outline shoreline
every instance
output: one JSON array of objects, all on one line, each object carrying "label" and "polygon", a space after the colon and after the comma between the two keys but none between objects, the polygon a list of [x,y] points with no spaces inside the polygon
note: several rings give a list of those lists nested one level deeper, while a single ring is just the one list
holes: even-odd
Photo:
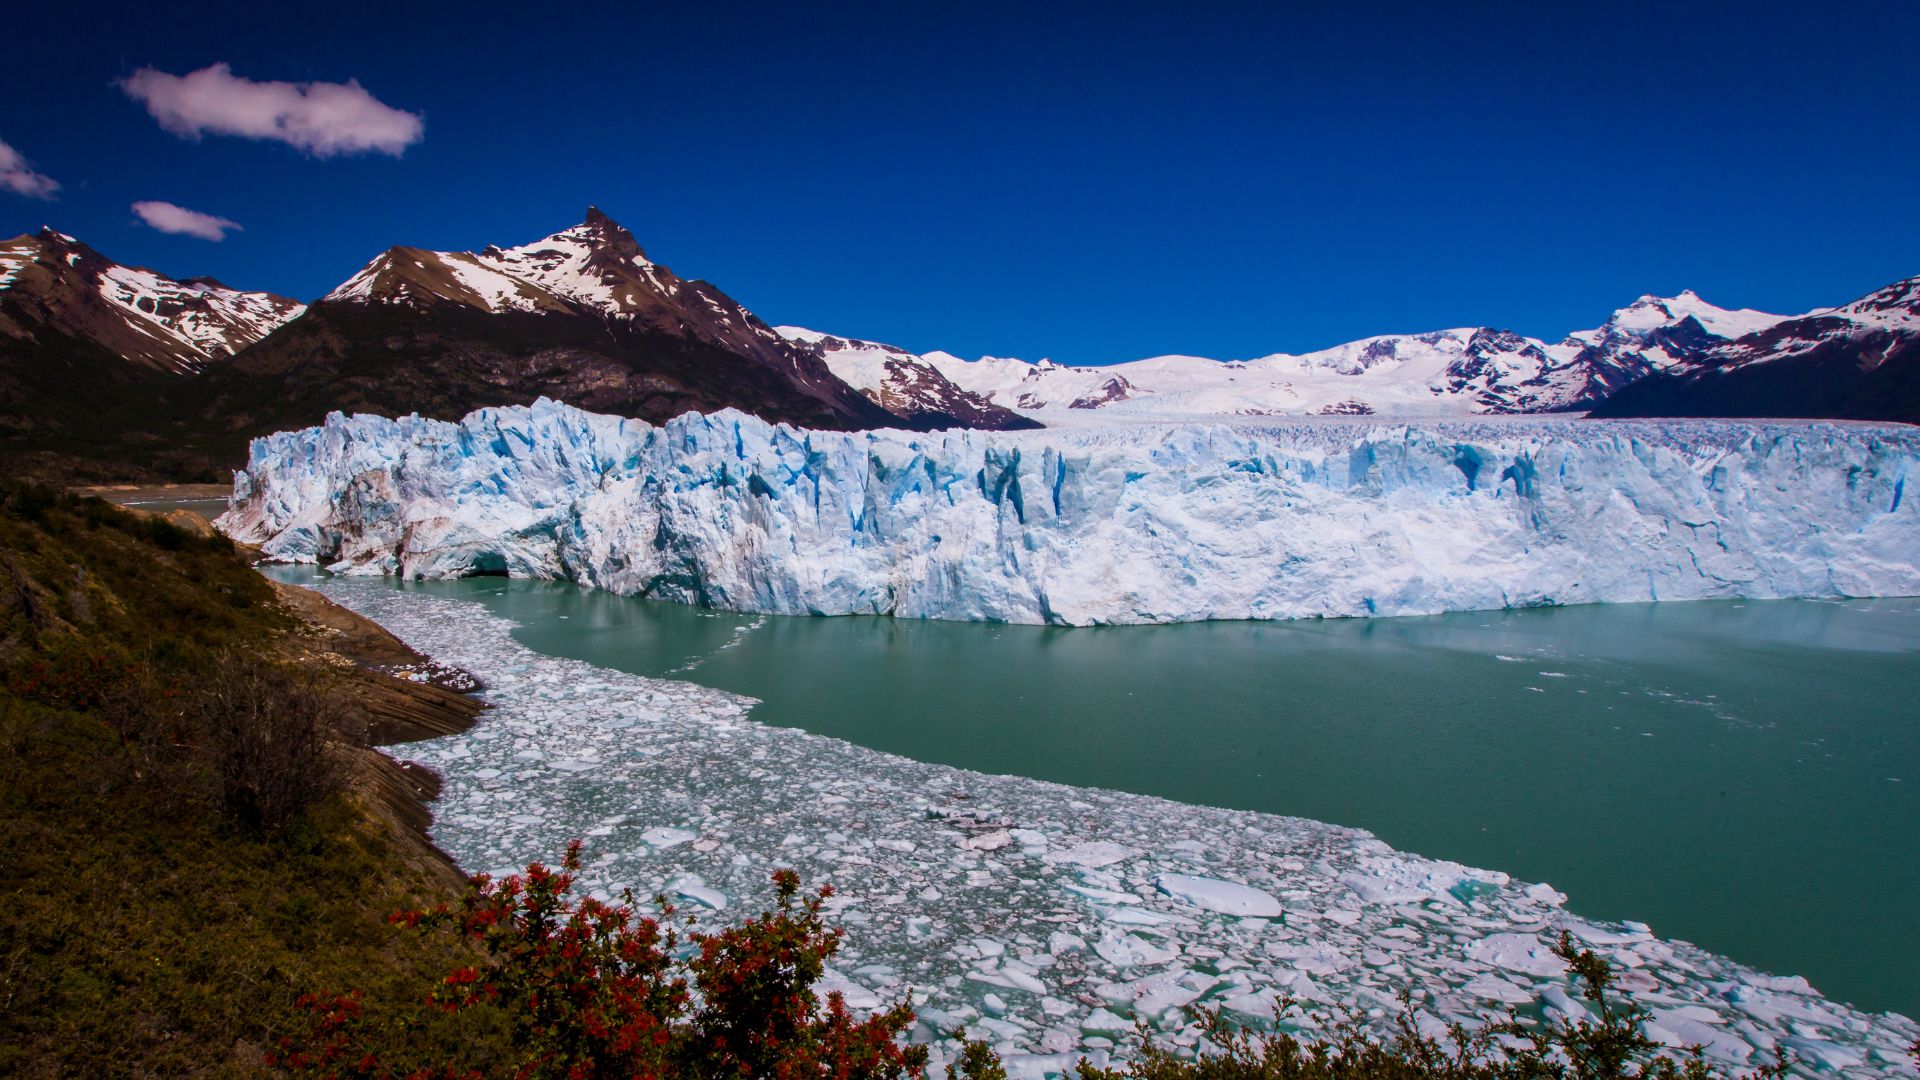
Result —
[{"label": "shoreline", "polygon": [[266,578],[283,605],[305,629],[299,637],[322,648],[294,657],[296,662],[346,670],[352,674],[345,691],[363,708],[367,724],[358,734],[360,742],[343,744],[362,782],[361,792],[387,811],[425,853],[427,861],[444,867],[435,875],[457,889],[464,888],[473,874],[432,839],[433,807],[445,784],[437,771],[390,753],[392,747],[466,733],[489,707],[473,693],[480,685],[463,671],[442,665],[410,647],[380,625],[308,589]]},{"label": "shoreline", "polygon": [[[475,695],[481,684],[466,672],[436,662],[376,623],[315,591],[259,574],[259,551],[250,545],[235,543],[299,628],[274,645],[294,663],[331,669],[349,676],[344,690],[364,712],[365,726],[340,744],[360,790],[424,851],[424,859],[407,859],[431,865],[434,878],[457,890],[465,888],[471,874],[431,839],[432,805],[444,786],[437,772],[387,752],[392,747],[460,734],[472,728],[488,706]],[[162,513],[142,508],[137,500],[170,501],[224,496],[230,489],[220,485],[148,485],[124,484],[73,488],[76,494],[104,499],[137,516],[156,517],[200,536],[216,533],[212,522],[194,510],[178,509]],[[202,496],[200,489],[214,490],[214,496]]]}]

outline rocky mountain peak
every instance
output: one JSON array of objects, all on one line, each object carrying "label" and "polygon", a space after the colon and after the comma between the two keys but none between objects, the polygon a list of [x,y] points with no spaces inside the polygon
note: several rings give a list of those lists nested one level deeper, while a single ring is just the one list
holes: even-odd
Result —
[{"label": "rocky mountain peak", "polygon": [[607,215],[596,206],[589,206],[581,224],[558,235],[577,238],[591,244],[609,249],[625,258],[647,262],[644,251],[630,231]]},{"label": "rocky mountain peak", "polygon": [[1903,312],[1909,314],[1920,313],[1920,275],[1895,282],[1844,306],[1840,311],[1854,314]]}]

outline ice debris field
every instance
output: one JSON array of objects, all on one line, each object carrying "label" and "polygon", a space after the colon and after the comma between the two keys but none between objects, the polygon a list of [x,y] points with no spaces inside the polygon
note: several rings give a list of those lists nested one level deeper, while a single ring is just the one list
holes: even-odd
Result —
[{"label": "ice debris field", "polygon": [[1221,619],[1388,615],[1590,602],[1920,594],[1920,504],[1903,496],[1906,478],[1920,470],[1920,429],[1846,424],[1538,419],[1357,423],[1194,424],[998,432],[818,432],[773,425],[734,411],[685,415],[658,426],[542,402],[477,411],[458,423],[332,414],[323,426],[256,439],[221,528],[278,560],[321,563],[337,571],[435,577],[487,572],[572,581],[626,594],[777,614],[888,614],[911,617],[1081,625]]},{"label": "ice debris field", "polygon": [[1672,1046],[1699,1044],[1716,1063],[1757,1066],[1785,1048],[1802,1075],[1902,1076],[1920,1025],[1895,1014],[1866,1014],[1823,998],[1800,978],[1768,976],[1635,924],[1598,923],[1570,914],[1553,888],[1394,850],[1366,832],[1296,818],[1225,810],[921,763],[750,719],[753,700],[685,682],[650,679],[538,654],[514,641],[511,624],[472,602],[406,593],[382,581],[336,577],[318,586],[330,597],[378,621],[427,654],[476,674],[492,707],[467,734],[406,746],[405,754],[444,775],[432,835],[465,869],[500,874],[556,857],[570,838],[586,838],[584,890],[604,896],[664,894],[708,918],[729,919],[767,906],[773,867],[794,866],[809,885],[834,885],[833,919],[849,936],[824,984],[861,1009],[913,994],[920,1018],[912,1037],[950,1053],[941,1034],[960,1024],[997,1045],[1015,1076],[1066,1075],[1082,1054],[1097,1062],[1128,1053],[1136,1018],[1149,1022],[1167,1044],[1193,1048],[1201,1038],[1187,1008],[1221,1008],[1247,1023],[1270,1021],[1276,1000],[1298,999],[1288,1025],[1311,1034],[1315,1011],[1346,1007],[1388,1024],[1409,992],[1423,1031],[1514,1007],[1529,1015],[1566,1016],[1584,1008],[1551,946],[1564,928],[1622,972],[1621,989],[1652,1010],[1649,1034]]}]

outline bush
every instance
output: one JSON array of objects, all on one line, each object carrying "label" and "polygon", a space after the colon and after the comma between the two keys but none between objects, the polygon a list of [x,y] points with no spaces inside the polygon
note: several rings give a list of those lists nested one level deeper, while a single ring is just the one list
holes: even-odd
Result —
[{"label": "bush", "polygon": [[[579,866],[580,843],[573,843],[558,872],[537,864],[498,883],[479,877],[459,907],[399,913],[393,921],[410,927],[449,931],[482,944],[490,963],[452,970],[428,1002],[443,1011],[506,1010],[510,1019],[515,1076],[529,1080],[651,1076],[829,1077],[862,1080],[924,1075],[927,1051],[898,1042],[914,1017],[904,1004],[856,1022],[836,992],[822,1005],[811,989],[839,945],[840,933],[826,927],[821,911],[830,888],[801,899],[797,875],[783,870],[774,875],[776,908],[718,933],[704,933],[664,904],[662,917],[637,917],[630,906],[568,897]],[[304,1045],[288,1040],[270,1061],[299,1076],[338,1078],[447,1077],[461,1074],[448,1062],[409,1060],[405,1047],[372,1045],[357,997],[333,994],[313,998],[314,1030]]]},{"label": "bush", "polygon": [[280,830],[340,785],[328,744],[344,731],[345,709],[342,696],[326,692],[323,673],[303,672],[234,652],[221,655],[187,698],[191,728],[200,741],[198,754],[217,783],[223,807],[230,818],[244,827],[271,832]]},{"label": "bush", "polygon": [[9,672],[4,686],[10,695],[53,708],[93,716],[110,731],[121,749],[115,759],[103,759],[96,781],[104,791],[135,782],[167,796],[177,804],[212,803],[234,823],[250,831],[279,832],[341,784],[331,745],[348,730],[350,699],[329,686],[325,672],[305,671],[234,650],[215,654],[190,673],[164,670],[150,661],[125,659],[118,651],[66,644]]}]

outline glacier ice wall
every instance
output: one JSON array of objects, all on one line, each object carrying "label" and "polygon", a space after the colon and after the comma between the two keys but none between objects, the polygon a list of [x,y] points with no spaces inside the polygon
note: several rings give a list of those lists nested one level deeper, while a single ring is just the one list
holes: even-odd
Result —
[{"label": "glacier ice wall", "polygon": [[650,425],[540,401],[531,406],[479,410],[457,423],[331,414],[322,426],[257,439],[221,528],[282,561],[317,561],[336,571],[438,577],[490,572],[571,580],[608,590],[739,610],[1072,624],[1406,614],[1513,606],[1712,598],[1920,595],[1920,509],[1903,491],[1920,458],[1920,430],[1835,424],[1550,420],[1123,426],[1018,432],[817,432],[770,424],[731,410]]}]

